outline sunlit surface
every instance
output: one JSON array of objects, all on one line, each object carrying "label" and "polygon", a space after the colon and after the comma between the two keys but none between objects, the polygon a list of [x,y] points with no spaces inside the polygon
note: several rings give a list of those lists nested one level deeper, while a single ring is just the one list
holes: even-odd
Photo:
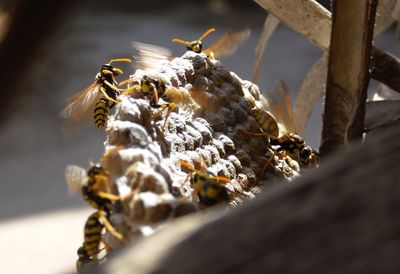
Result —
[{"label": "sunlit surface", "polygon": [[87,218],[93,210],[88,209],[63,210],[29,216],[0,222],[0,244],[3,248],[0,251],[1,264],[0,265],[0,273],[37,273],[43,274],[68,273],[75,272],[75,263],[77,258],[76,251],[83,241],[83,225]]}]

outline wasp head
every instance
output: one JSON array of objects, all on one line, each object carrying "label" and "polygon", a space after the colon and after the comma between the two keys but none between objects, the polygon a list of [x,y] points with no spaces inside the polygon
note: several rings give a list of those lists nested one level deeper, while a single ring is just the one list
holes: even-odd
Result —
[{"label": "wasp head", "polygon": [[89,177],[93,177],[97,175],[104,175],[106,172],[104,168],[99,164],[98,163],[93,165],[89,168],[89,169],[87,173],[87,174]]},{"label": "wasp head", "polygon": [[193,51],[193,52],[197,53],[201,53],[202,51],[203,45],[202,47],[202,42],[200,40],[196,40],[191,42],[186,45],[187,50]]},{"label": "wasp head", "polygon": [[107,64],[103,64],[100,70],[100,74],[105,75],[110,74],[114,76],[117,76],[123,74],[123,71],[121,69],[111,66],[113,65]]}]

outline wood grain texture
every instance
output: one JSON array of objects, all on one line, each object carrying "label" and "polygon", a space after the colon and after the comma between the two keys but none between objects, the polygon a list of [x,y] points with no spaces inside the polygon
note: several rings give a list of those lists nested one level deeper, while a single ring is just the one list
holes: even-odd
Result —
[{"label": "wood grain texture", "polygon": [[320,150],[321,156],[334,152],[346,145],[349,141],[354,140],[361,139],[364,128],[365,102],[367,97],[367,91],[369,80],[369,70],[370,64],[373,32],[377,1],[364,0],[360,1],[333,1],[333,18],[329,56],[325,101],[323,117],[323,125]]},{"label": "wood grain texture", "polygon": [[[157,257],[157,253],[164,248],[157,237],[151,237],[137,245],[124,250],[122,254],[100,271],[96,270],[90,273],[152,273],[163,274],[190,273],[195,274],[200,273],[344,273],[396,273],[400,266],[398,255],[400,251],[400,221],[398,214],[400,207],[400,189],[398,164],[400,160],[400,123],[397,123],[380,135],[370,139],[363,145],[357,144],[325,161],[319,169],[311,171],[289,185],[283,184],[271,190],[265,189],[265,193],[252,202],[238,209],[227,212],[215,220],[210,218],[211,222],[206,222],[189,233],[185,231],[173,247],[169,246],[162,256]],[[182,223],[172,225],[163,232],[163,237],[181,229],[185,220],[181,219]],[[141,271],[140,266],[146,258],[154,263],[145,271]],[[196,217],[206,219],[207,215],[200,215]],[[133,256],[142,252],[142,256]]]}]

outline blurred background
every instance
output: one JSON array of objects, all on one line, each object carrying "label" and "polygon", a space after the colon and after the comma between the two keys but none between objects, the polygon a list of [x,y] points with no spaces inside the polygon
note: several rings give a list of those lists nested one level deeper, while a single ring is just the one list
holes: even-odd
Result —
[{"label": "blurred background", "polygon": [[[253,31],[251,37],[234,55],[221,61],[243,79],[251,80],[255,56],[255,49],[266,14],[264,10],[252,1],[233,0],[185,1],[177,0],[119,1],[22,1],[0,1],[0,60],[2,80],[0,107],[0,140],[3,156],[0,160],[1,183],[0,202],[0,234],[1,256],[0,273],[63,273],[75,271],[76,250],[82,242],[84,222],[92,210],[84,203],[79,195],[70,198],[64,178],[64,168],[71,163],[87,168],[89,159],[97,160],[103,152],[104,133],[90,124],[71,134],[62,133],[59,113],[65,106],[67,98],[92,83],[101,65],[112,58],[129,57],[133,54],[130,45],[133,40],[171,48],[177,57],[185,52],[184,46],[170,42],[173,37],[189,40],[197,39],[207,28],[214,27],[218,30],[206,38],[203,43],[208,46],[227,30],[238,26],[249,25]],[[260,90],[271,90],[276,80],[282,79],[287,83],[294,99],[306,73],[323,52],[304,38],[281,24],[271,39],[265,55],[259,82]],[[322,104],[322,99],[310,119],[305,135],[306,142],[315,148],[319,148]],[[379,36],[375,44],[396,56],[400,55],[398,43],[395,39],[393,28]],[[16,22],[14,34],[7,36],[8,22],[12,22],[13,14]],[[133,73],[133,66],[121,65],[126,76]],[[321,1],[325,6],[327,1]]]}]

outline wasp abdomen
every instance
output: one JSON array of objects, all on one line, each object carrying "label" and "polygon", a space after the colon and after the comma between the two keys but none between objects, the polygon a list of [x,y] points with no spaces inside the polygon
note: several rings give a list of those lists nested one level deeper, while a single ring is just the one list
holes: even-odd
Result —
[{"label": "wasp abdomen", "polygon": [[272,135],[273,136],[279,136],[279,129],[278,125],[276,121],[272,116],[272,115],[262,109],[255,107],[251,109],[250,108],[249,112],[251,116],[253,116],[263,131]]},{"label": "wasp abdomen", "polygon": [[102,129],[103,129],[108,118],[109,107],[108,102],[105,98],[101,98],[96,104],[95,106],[94,113],[94,117],[95,123],[97,128]]},{"label": "wasp abdomen", "polygon": [[84,229],[84,243],[83,247],[86,252],[87,255],[93,258],[96,258],[98,253],[99,253],[99,248],[101,240],[101,234],[103,227],[101,223],[98,219],[98,214],[99,213],[95,212],[88,218],[85,224]]}]

